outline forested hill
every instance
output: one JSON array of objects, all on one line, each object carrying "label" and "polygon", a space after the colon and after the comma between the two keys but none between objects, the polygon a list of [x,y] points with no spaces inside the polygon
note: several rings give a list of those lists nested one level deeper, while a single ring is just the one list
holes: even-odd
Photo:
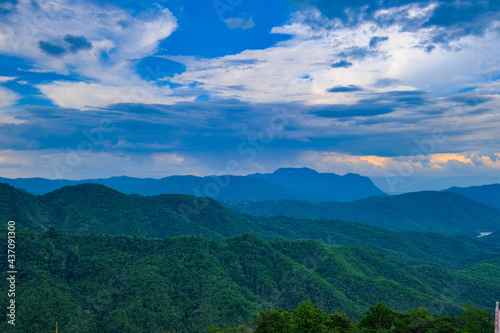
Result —
[{"label": "forested hill", "polygon": [[115,177],[100,179],[91,179],[78,181],[68,180],[52,180],[40,178],[22,179],[14,179],[0,178],[0,182],[7,183],[15,187],[24,189],[34,194],[44,194],[66,186],[91,183],[101,184],[127,194],[138,194],[148,196],[164,194],[183,194],[212,197],[221,200],[247,200],[256,201],[286,199],[317,201],[350,201],[377,195],[387,195],[376,187],[370,179],[356,174],[349,174],[342,176],[331,173],[319,173],[311,169],[283,168],[269,174],[256,174],[245,176],[228,176],[230,175],[201,177],[189,176],[171,176],[160,179],[124,177]]},{"label": "forested hill", "polygon": [[490,185],[477,186],[467,187],[453,187],[446,190],[452,192],[462,195],[471,199],[496,208],[500,210],[500,184],[492,184]]},{"label": "forested hill", "polygon": [[[16,240],[19,286],[16,292],[17,312],[16,332],[50,332],[58,320],[60,332],[202,332],[210,326],[226,327],[252,323],[258,313],[267,309],[293,309],[300,302],[310,299],[329,312],[341,311],[357,321],[366,310],[377,302],[383,302],[394,310],[408,311],[420,305],[437,314],[455,315],[464,310],[463,304],[468,303],[482,309],[490,309],[500,290],[492,263],[479,263],[462,270],[443,269],[428,265],[412,267],[370,250],[354,246],[332,246],[309,240],[292,241],[282,240],[266,241],[252,234],[214,241],[195,236],[155,239],[127,236],[89,235],[67,235],[51,230],[43,234],[26,231],[17,232]],[[8,290],[4,270],[0,275],[0,289]],[[9,332],[5,319],[0,324],[0,331]],[[6,246],[0,246],[0,255],[6,257]],[[0,232],[0,239],[6,240],[5,232]]]},{"label": "forested hill", "polygon": [[186,235],[201,235],[206,238],[219,240],[228,237],[252,232],[266,239],[281,237],[292,239],[309,238],[332,244],[346,244],[364,246],[381,252],[407,263],[430,263],[453,267],[459,266],[462,259],[485,253],[490,248],[482,243],[487,237],[478,240],[453,238],[434,234],[411,232],[394,232],[369,225],[339,221],[299,219],[284,217],[263,218],[246,215],[230,210],[215,200],[184,195],[164,195],[149,197],[124,194],[97,184],[88,184],[66,187],[42,196],[35,196],[18,190],[8,184],[0,184],[0,218],[4,221],[15,220],[18,227],[42,232],[54,228],[68,234],[104,234],[117,235],[122,234],[158,238]]},{"label": "forested hill", "polygon": [[477,235],[481,232],[492,232],[500,230],[500,210],[493,208],[452,192],[424,191],[393,196],[377,197],[372,197],[347,203],[333,202],[311,202],[291,200],[277,200],[260,202],[238,201],[225,201],[224,204],[228,207],[246,214],[257,216],[287,216],[299,218],[324,219],[336,219],[360,222],[378,226],[391,230],[412,230],[428,232],[435,232],[448,235],[465,234],[473,236]]}]

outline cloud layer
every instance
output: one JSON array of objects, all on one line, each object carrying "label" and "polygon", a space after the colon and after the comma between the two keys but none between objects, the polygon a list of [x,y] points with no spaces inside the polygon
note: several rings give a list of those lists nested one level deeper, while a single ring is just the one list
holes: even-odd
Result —
[{"label": "cloud layer", "polygon": [[[500,175],[498,130],[499,126],[500,60],[499,52],[500,8],[497,1],[327,1],[292,1],[263,14],[259,3],[247,2],[232,6],[222,15],[212,7],[210,12],[187,1],[168,5],[106,1],[19,1],[0,4],[0,128],[0,175],[80,178],[109,175],[160,176],[191,173],[202,175],[226,172],[228,163],[236,161],[242,173],[267,172],[283,166],[307,166],[338,173],[357,172],[378,177],[386,174],[437,175],[470,173]],[[233,39],[213,38],[211,43],[194,38],[207,35],[207,29],[216,37],[221,28]],[[277,40],[269,45],[256,41]],[[170,49],[191,51],[174,53]],[[186,40],[175,36],[192,36]]]}]

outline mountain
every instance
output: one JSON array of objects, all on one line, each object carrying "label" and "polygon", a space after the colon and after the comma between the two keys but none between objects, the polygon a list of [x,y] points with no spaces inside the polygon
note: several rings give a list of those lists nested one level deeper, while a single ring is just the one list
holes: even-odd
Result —
[{"label": "mountain", "polygon": [[[368,249],[354,246],[332,246],[309,240],[281,240],[265,241],[252,233],[214,242],[194,235],[161,239],[147,239],[139,237],[99,235],[67,235],[51,230],[43,234],[19,230],[16,236],[16,245],[20,250],[16,258],[19,263],[17,277],[22,283],[16,292],[16,314],[16,331],[31,332],[44,332],[52,330],[56,321],[63,332],[203,332],[210,326],[226,327],[252,323],[258,313],[267,309],[294,309],[298,303],[310,299],[329,312],[340,311],[358,321],[368,308],[378,302],[383,302],[393,309],[405,312],[420,306],[440,315],[455,315],[463,310],[463,304],[471,304],[481,309],[491,309],[495,295],[500,294],[500,284],[490,282],[488,272],[483,270],[481,280],[472,276],[478,266],[463,270],[444,269],[431,266],[410,266]],[[3,271],[0,288],[8,291],[8,282]],[[0,331],[9,332],[7,320],[0,322]],[[6,256],[7,246],[1,246],[0,255]],[[5,231],[0,231],[1,240],[6,238]]]},{"label": "mountain", "polygon": [[239,213],[229,209],[213,199],[184,195],[163,195],[148,197],[136,195],[127,195],[98,184],[85,184],[66,187],[41,196],[36,196],[26,193],[6,184],[0,184],[0,207],[6,207],[2,217],[4,221],[15,220],[17,228],[43,231],[53,228],[68,234],[91,234],[130,235],[154,238],[160,238],[184,235],[200,235],[206,238],[217,240],[250,232],[254,233],[265,239],[281,238],[292,239],[315,239],[327,244],[363,246],[385,254],[397,260],[410,264],[433,264],[449,267],[460,267],[462,259],[490,253],[488,245],[471,243],[470,239],[458,239],[435,234],[412,232],[395,232],[364,224],[330,220],[299,219],[286,217],[255,217]]},{"label": "mountain", "polygon": [[500,209],[500,184],[492,184],[490,185],[477,186],[467,187],[452,187],[444,191],[448,191],[453,192],[469,198],[478,202]]},{"label": "mountain", "polygon": [[287,216],[299,218],[318,219],[335,219],[365,223],[396,231],[407,230],[430,232],[435,232],[448,235],[458,234],[477,235],[481,232],[491,232],[500,230],[500,211],[460,195],[450,192],[443,192],[423,191],[425,192],[408,193],[396,196],[372,197],[347,203],[335,202],[320,202],[322,203],[288,200],[282,200],[259,202],[237,201],[228,201],[224,202],[227,207],[248,214],[256,216]]},{"label": "mountain", "polygon": [[499,181],[499,176],[483,175],[453,177],[440,177],[436,178],[432,177],[428,178],[424,177],[401,177],[396,174],[392,176],[370,177],[376,186],[388,194],[393,195],[411,192],[430,191],[440,191],[445,190],[451,187],[467,187],[498,183]]},{"label": "mountain", "polygon": [[[365,224],[321,219],[314,220],[285,217],[255,217],[238,213],[209,198],[169,194],[147,197],[125,194],[98,184],[71,185],[38,197],[5,184],[0,184],[0,217],[3,221],[16,220],[16,260],[19,264],[17,278],[24,283],[16,292],[17,305],[18,329],[27,332],[49,331],[57,320],[61,331],[98,332],[146,331],[151,332],[202,332],[209,326],[225,327],[252,323],[258,313],[267,309],[295,308],[298,303],[310,299],[329,312],[341,311],[358,320],[369,306],[381,301],[397,311],[408,311],[421,305],[434,313],[450,315],[462,312],[464,303],[488,310],[500,290],[500,253],[496,233],[482,238],[456,237],[410,231],[396,232]],[[5,270],[0,281],[0,288],[8,290]],[[4,223],[0,231],[0,239],[6,239]],[[0,246],[0,255],[6,256],[7,246]],[[0,325],[0,331],[8,331],[4,320]],[[461,196],[448,192],[438,192],[447,196]]]},{"label": "mountain", "polygon": [[314,201],[336,201],[347,202],[372,196],[384,196],[386,194],[376,187],[370,179],[359,175],[350,173],[343,176],[337,175],[333,173],[319,173],[314,170],[306,168],[281,168],[270,174],[252,174],[248,177],[257,178],[286,187],[294,191],[305,194],[303,200]]},{"label": "mountain", "polygon": [[375,195],[386,195],[376,187],[369,178],[353,174],[342,176],[329,173],[319,173],[310,169],[289,169],[279,169],[271,174],[256,174],[245,176],[228,176],[230,175],[201,177],[191,176],[171,176],[160,179],[123,177],[114,177],[102,179],[92,179],[76,181],[68,180],[52,180],[39,178],[23,179],[14,179],[0,178],[0,182],[7,183],[15,187],[24,189],[34,194],[41,195],[69,185],[88,184],[100,184],[114,189],[126,194],[138,194],[148,196],[163,194],[185,194],[210,197],[222,200],[242,200],[257,201],[287,199],[319,201],[333,200],[344,201],[350,201]]}]

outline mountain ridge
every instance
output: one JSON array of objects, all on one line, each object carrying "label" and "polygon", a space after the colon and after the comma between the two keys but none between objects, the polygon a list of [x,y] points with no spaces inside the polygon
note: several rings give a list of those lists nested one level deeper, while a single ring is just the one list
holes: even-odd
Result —
[{"label": "mountain ridge", "polygon": [[[192,196],[167,194],[149,197],[142,197],[138,195],[127,195],[98,184],[84,184],[62,188],[42,196],[36,196],[25,193],[7,184],[0,183],[0,207],[19,207],[18,210],[0,210],[0,219],[6,221],[15,220],[18,230],[23,228],[41,232],[54,228],[68,234],[89,234],[132,235],[153,238],[159,238],[186,235],[202,235],[209,239],[219,240],[248,232],[252,232],[265,239],[281,238],[290,239],[315,239],[327,244],[364,246],[411,264],[434,263],[446,266],[459,266],[462,258],[488,253],[488,246],[478,240],[453,238],[438,234],[415,232],[396,232],[365,224],[335,220],[317,220],[283,217],[255,217],[230,210],[217,201],[209,198],[200,198]],[[448,244],[456,253],[444,251],[439,244]]]},{"label": "mountain ridge", "polygon": [[[376,187],[368,177],[352,174],[341,176],[331,173],[319,173],[313,169],[303,168],[279,168],[274,173],[264,174],[253,174],[245,176],[236,176],[228,175],[199,177],[190,175],[182,176],[171,176],[158,179],[148,178],[137,178],[124,176],[99,179],[73,180],[52,180],[40,178],[14,179],[0,178],[0,182],[4,182],[38,195],[44,194],[63,187],[87,183],[96,183],[110,187],[126,194],[131,194],[135,193],[147,196],[162,194],[186,194],[212,197],[221,200],[250,200],[254,201],[288,199],[319,201],[331,200],[350,201],[375,195],[387,195]],[[289,180],[293,180],[294,184]]]},{"label": "mountain ridge", "polygon": [[496,209],[452,192],[432,191],[421,191],[392,196],[381,196],[367,198],[345,203],[339,202],[312,202],[289,200],[279,200],[259,202],[241,201],[224,201],[225,206],[238,211],[255,216],[286,216],[298,218],[327,219],[337,219],[349,222],[359,222],[374,225],[395,231],[410,230],[448,234],[458,234],[462,233],[472,235],[487,231],[492,232],[500,230],[500,211]]}]

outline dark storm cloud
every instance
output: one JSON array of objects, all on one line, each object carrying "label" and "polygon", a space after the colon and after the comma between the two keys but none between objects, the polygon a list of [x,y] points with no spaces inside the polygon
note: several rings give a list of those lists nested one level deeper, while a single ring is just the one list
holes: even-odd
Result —
[{"label": "dark storm cloud", "polygon": [[344,59],[341,60],[337,62],[332,64],[331,67],[334,68],[348,68],[352,66],[353,65],[352,63],[347,61]]},{"label": "dark storm cloud", "polygon": [[338,93],[353,92],[357,92],[365,90],[361,87],[354,85],[350,85],[348,86],[339,86],[328,89],[327,91],[331,93]]},{"label": "dark storm cloud", "polygon": [[64,38],[57,42],[39,41],[39,48],[45,53],[49,55],[57,57],[69,52],[75,53],[81,50],[87,50],[92,48],[92,44],[83,36],[74,36],[67,34]]},{"label": "dark storm cloud", "polygon": [[392,91],[387,93],[378,95],[379,100],[382,100],[386,98],[400,103],[419,105],[427,104],[428,100],[427,93],[423,91]]},{"label": "dark storm cloud", "polygon": [[92,48],[92,44],[83,36],[73,36],[68,34],[64,37],[64,41],[69,44],[69,49],[72,53],[76,53],[80,50],[90,49]]},{"label": "dark storm cloud", "polygon": [[[371,96],[351,105],[306,105],[298,103],[268,104],[251,103],[234,100],[214,100],[202,102],[184,102],[168,105],[119,104],[97,110],[79,110],[43,107],[26,108],[23,124],[0,124],[0,149],[52,149],[64,153],[76,149],[81,142],[90,141],[88,134],[98,131],[103,121],[108,129],[97,136],[100,141],[92,147],[93,151],[116,153],[126,152],[131,155],[166,151],[170,151],[189,156],[210,156],[214,154],[220,159],[224,160],[241,155],[238,149],[243,142],[248,149],[263,133],[272,134],[273,138],[269,143],[261,144],[263,151],[282,156],[298,154],[302,151],[334,149],[339,152],[390,156],[410,153],[415,146],[414,141],[428,138],[432,133],[425,130],[430,115],[442,113],[443,109],[423,91],[395,91]],[[456,133],[447,132],[448,137],[467,135],[469,130],[465,127]],[[328,126],[317,126],[318,121]],[[485,109],[477,112],[489,112]]]},{"label": "dark storm cloud", "polygon": [[[326,107],[322,107],[311,112],[319,117],[328,118],[369,117],[392,113],[399,108],[418,107],[428,105],[432,103],[429,99],[426,92],[420,91],[392,91],[384,93],[375,94],[371,97],[363,99],[352,105],[333,105]],[[350,86],[346,87],[342,87],[332,88],[340,91],[349,91],[349,87],[357,87],[355,86]],[[407,117],[407,121],[413,121]],[[427,115],[433,111],[429,110]]]},{"label": "dark storm cloud", "polygon": [[311,112],[319,117],[328,118],[334,118],[357,117],[367,117],[391,113],[395,111],[392,105],[369,103],[358,103],[353,105],[334,105],[327,107],[323,109]]},{"label": "dark storm cloud", "polygon": [[370,48],[374,48],[378,46],[381,43],[388,40],[389,38],[387,36],[381,37],[376,36],[371,38],[369,45]]},{"label": "dark storm cloud", "polygon": [[373,96],[362,100],[359,102],[368,103],[395,103],[395,105],[404,106],[412,105],[419,106],[427,105],[430,101],[428,96],[426,92],[422,91],[390,91],[390,92],[374,94]]},{"label": "dark storm cloud", "polygon": [[463,105],[470,106],[470,107],[479,105],[487,102],[492,100],[492,98],[490,97],[483,96],[477,95],[473,93],[465,93],[463,94],[462,94],[451,97],[447,99],[454,102],[462,103]]},{"label": "dark storm cloud", "polygon": [[62,46],[43,41],[39,41],[39,48],[45,53],[52,56],[56,56],[56,57],[66,53],[66,49]]},{"label": "dark storm cloud", "polygon": [[352,47],[338,54],[338,57],[343,58],[358,60],[362,60],[369,56],[374,56],[378,54],[378,52],[376,51],[370,50],[366,47]]}]

